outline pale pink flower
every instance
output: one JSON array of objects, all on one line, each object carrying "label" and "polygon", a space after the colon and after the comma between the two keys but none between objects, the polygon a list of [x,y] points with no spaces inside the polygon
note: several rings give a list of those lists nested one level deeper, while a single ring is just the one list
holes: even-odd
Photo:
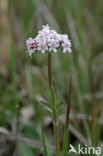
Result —
[{"label": "pale pink flower", "polygon": [[71,43],[69,39],[68,40],[68,35],[61,35],[61,45],[64,53],[67,52],[71,53]]},{"label": "pale pink flower", "polygon": [[35,39],[30,38],[26,40],[26,43],[30,57],[33,53],[35,53],[37,49],[37,44],[35,40]]}]

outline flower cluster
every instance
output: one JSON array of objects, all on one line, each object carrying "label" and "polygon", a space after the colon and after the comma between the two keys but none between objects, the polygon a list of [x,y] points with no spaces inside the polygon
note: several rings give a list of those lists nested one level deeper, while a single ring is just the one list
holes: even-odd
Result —
[{"label": "flower cluster", "polygon": [[58,34],[55,30],[51,29],[49,25],[45,25],[47,26],[43,26],[42,30],[38,32],[38,34],[34,39],[30,38],[26,41],[27,48],[30,56],[34,53],[38,51],[42,51],[40,52],[45,53],[47,51],[52,52],[50,51],[57,52],[57,49],[60,48],[61,48],[64,53],[67,52],[69,52],[70,54],[71,50],[71,43],[69,39],[68,40],[68,35],[66,35]]}]

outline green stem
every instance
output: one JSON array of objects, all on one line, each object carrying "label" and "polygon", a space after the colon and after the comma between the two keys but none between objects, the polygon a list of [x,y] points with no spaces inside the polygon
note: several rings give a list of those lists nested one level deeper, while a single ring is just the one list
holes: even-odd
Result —
[{"label": "green stem", "polygon": [[69,129],[66,127],[65,126],[64,132],[63,145],[63,156],[67,156],[67,155],[69,148],[68,143],[69,145]]},{"label": "green stem", "polygon": [[41,122],[41,124],[42,135],[42,139],[44,151],[44,156],[48,156],[47,152],[47,148],[45,139],[44,128],[42,124]]},{"label": "green stem", "polygon": [[48,74],[49,86],[51,97],[52,102],[53,114],[53,120],[54,132],[55,142],[56,152],[56,156],[60,156],[60,148],[59,137],[58,122],[56,115],[56,110],[55,99],[55,95],[53,87],[52,74],[51,61],[52,63],[51,58],[51,54],[48,54]]},{"label": "green stem", "polygon": [[60,148],[59,139],[58,126],[58,120],[56,123],[55,120],[53,123],[54,127],[54,132],[55,140],[56,152],[56,156],[60,156]]},{"label": "green stem", "polygon": [[89,75],[90,84],[91,98],[92,96],[91,101],[93,109],[92,114],[92,145],[95,146],[96,146],[96,131],[97,127],[96,129],[97,122],[96,124],[97,120],[98,110],[97,109],[95,95],[95,91],[93,78],[92,69],[92,62],[91,57],[89,63],[88,67]]},{"label": "green stem", "polygon": [[53,86],[52,81],[52,71],[51,62],[52,62],[51,58],[51,54],[48,54],[48,75],[49,85],[50,91],[52,88],[52,84]]},{"label": "green stem", "polygon": [[41,106],[40,109],[37,104],[36,110],[39,117],[39,121],[41,129],[41,136],[43,147],[44,152],[44,156],[48,156],[47,148],[45,135],[44,126],[43,120],[44,122],[43,118],[44,120],[44,114]]}]

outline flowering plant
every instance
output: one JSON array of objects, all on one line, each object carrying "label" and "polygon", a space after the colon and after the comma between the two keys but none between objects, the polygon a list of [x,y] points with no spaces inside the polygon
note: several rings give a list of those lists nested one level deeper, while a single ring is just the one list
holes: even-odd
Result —
[{"label": "flowering plant", "polygon": [[[37,36],[34,39],[32,38],[27,39],[26,42],[27,47],[29,55],[32,56],[32,54],[37,52],[40,51],[42,53],[48,52],[48,79],[51,98],[51,102],[50,100],[51,106],[48,105],[49,109],[51,109],[53,120],[54,132],[55,140],[56,152],[56,156],[60,156],[60,147],[59,136],[58,119],[57,120],[58,114],[58,104],[55,91],[53,84],[52,78],[51,59],[51,52],[52,52],[56,53],[59,48],[65,53],[67,52],[71,53],[71,43],[69,39],[68,40],[68,35],[58,34],[55,30],[51,29],[49,25],[47,25],[42,27],[42,30],[39,31]],[[67,148],[68,142],[68,129],[69,109],[70,105],[69,105],[68,104],[66,119],[64,135],[63,150],[63,156],[66,156],[67,154],[68,146]],[[43,141],[45,156],[47,156],[47,150],[44,137],[43,131],[42,130]],[[70,91],[71,93],[71,88]],[[60,103],[59,106],[61,103],[60,101]],[[70,101],[69,103],[70,104]],[[47,107],[47,104],[46,105]],[[59,110],[60,112],[60,109]]]}]

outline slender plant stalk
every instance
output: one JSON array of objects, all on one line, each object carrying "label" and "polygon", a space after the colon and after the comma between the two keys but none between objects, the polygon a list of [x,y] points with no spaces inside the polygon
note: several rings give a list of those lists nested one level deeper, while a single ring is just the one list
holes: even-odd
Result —
[{"label": "slender plant stalk", "polygon": [[70,110],[71,100],[71,91],[72,87],[71,82],[71,73],[70,75],[70,83],[69,87],[68,100],[67,110],[66,114],[65,125],[64,133],[63,146],[63,156],[67,156],[68,152],[68,151],[69,145],[68,147],[69,141],[69,128],[68,130],[69,125],[70,117],[69,119],[70,114]]},{"label": "slender plant stalk", "polygon": [[55,138],[56,152],[56,156],[60,156],[60,149],[59,138],[59,134],[58,131],[59,133],[58,126],[58,120],[56,123],[54,120],[54,134]]},{"label": "slender plant stalk", "polygon": [[[36,108],[38,116],[39,116],[39,120],[41,131],[41,136],[43,147],[44,152],[44,156],[48,156],[47,148],[46,143],[45,135],[43,123],[43,117],[44,119],[42,108],[40,108],[37,106]],[[41,112],[42,112],[42,113],[41,114]]]},{"label": "slender plant stalk", "polygon": [[52,102],[53,114],[53,120],[54,132],[55,142],[56,152],[56,156],[60,156],[60,146],[59,137],[58,122],[56,115],[56,108],[55,99],[55,95],[53,87],[52,74],[52,69],[51,64],[52,66],[51,61],[51,54],[48,54],[48,74],[49,86],[51,97]]},{"label": "slender plant stalk", "polygon": [[91,98],[92,102],[91,100],[93,109],[92,112],[92,145],[95,146],[96,146],[96,133],[97,127],[96,129],[97,123],[98,109],[97,109],[95,96],[94,92],[95,94],[94,85],[92,72],[92,68],[91,70],[92,65],[91,62],[93,61],[90,61],[88,70],[89,70],[90,85],[90,88],[92,99]]},{"label": "slender plant stalk", "polygon": [[97,111],[98,111],[96,106],[94,104],[92,114],[92,144],[95,148],[97,142],[96,141],[96,129],[97,123],[96,125],[97,121]]},{"label": "slender plant stalk", "polygon": [[53,85],[52,80],[52,73],[51,60],[51,54],[48,54],[48,74],[49,86],[50,91],[51,91],[53,86],[51,85]]},{"label": "slender plant stalk", "polygon": [[35,105],[36,107],[35,106],[38,117],[39,115],[39,120],[38,120],[40,124],[41,132],[41,136],[43,147],[43,149],[44,151],[43,150],[44,154],[42,155],[47,156],[48,156],[47,148],[45,136],[44,126],[43,122],[44,116],[44,114],[41,106],[39,109],[38,105]]},{"label": "slender plant stalk", "polygon": [[42,137],[42,141],[44,153],[44,156],[48,156],[47,148],[45,136],[44,128],[43,124],[44,126],[43,122],[44,116],[42,108],[39,108],[37,105],[36,110],[39,117],[40,126],[41,128],[41,132],[42,136],[40,137]]},{"label": "slender plant stalk", "polygon": [[42,120],[41,122],[41,126],[42,136],[42,140],[44,151],[44,156],[48,156],[46,143],[45,139],[44,128],[42,124]]}]

